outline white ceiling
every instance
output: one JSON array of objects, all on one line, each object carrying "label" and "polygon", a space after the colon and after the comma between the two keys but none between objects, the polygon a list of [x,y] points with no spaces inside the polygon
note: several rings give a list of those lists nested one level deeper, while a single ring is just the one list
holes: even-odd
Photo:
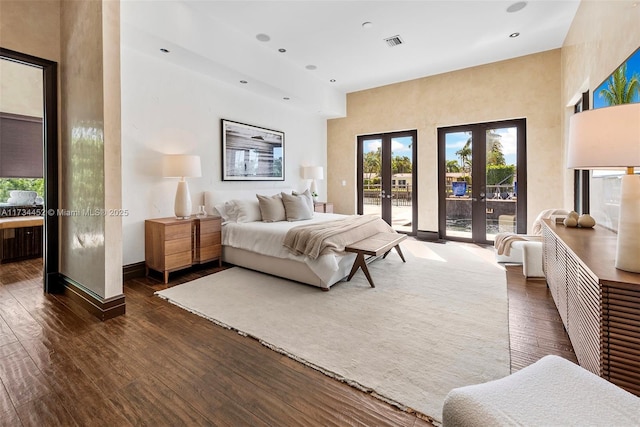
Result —
[{"label": "white ceiling", "polygon": [[[192,70],[280,101],[289,98],[286,102],[329,116],[344,115],[344,94],[365,89],[498,61],[561,47],[579,4],[580,0],[529,0],[521,11],[510,13],[506,9],[519,0],[379,1],[358,0],[342,1],[230,1],[184,0],[180,1],[122,0],[122,45],[177,63]],[[390,48],[384,38],[400,35],[404,43]],[[263,43],[255,37],[259,34],[267,34],[271,40]],[[363,22],[372,22],[372,28],[362,28]],[[170,49],[170,54],[160,53],[160,48]],[[315,65],[318,69],[308,70],[306,65]],[[509,38],[515,32],[521,33],[519,37]]]}]

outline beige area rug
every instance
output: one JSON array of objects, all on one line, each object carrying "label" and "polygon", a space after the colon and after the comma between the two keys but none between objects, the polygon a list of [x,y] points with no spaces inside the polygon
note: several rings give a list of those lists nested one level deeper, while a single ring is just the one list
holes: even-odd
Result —
[{"label": "beige area rug", "polygon": [[470,245],[429,243],[407,240],[402,245],[407,262],[403,264],[394,250],[385,260],[379,259],[368,265],[377,287],[371,289],[361,271],[349,282],[339,282],[326,293],[317,288],[236,267],[158,292],[159,296],[181,307],[231,329],[260,340],[264,345],[309,365],[331,376],[370,393],[405,410],[418,412],[438,422],[442,419],[442,407],[446,394],[453,388],[505,377],[510,371],[507,294],[505,272],[500,266],[487,259],[488,251]]}]

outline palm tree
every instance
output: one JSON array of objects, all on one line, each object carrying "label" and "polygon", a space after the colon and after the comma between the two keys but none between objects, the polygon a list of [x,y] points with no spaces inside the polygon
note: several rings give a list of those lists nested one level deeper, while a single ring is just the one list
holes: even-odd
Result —
[{"label": "palm tree", "polygon": [[506,163],[505,158],[503,152],[503,148],[500,140],[501,136],[492,130],[488,130],[487,133],[487,164],[494,165],[503,165]]},{"label": "palm tree", "polygon": [[451,173],[455,173],[460,172],[460,165],[459,165],[457,160],[447,160],[446,163],[446,172]]},{"label": "palm tree", "polygon": [[599,96],[602,97],[609,106],[631,103],[635,95],[639,93],[640,89],[640,77],[635,73],[628,81],[626,75],[627,67],[626,63],[621,66],[613,73],[608,82],[607,87],[599,92]]},{"label": "palm tree", "polygon": [[462,166],[462,171],[466,172],[470,171],[471,167],[472,157],[471,138],[469,138],[463,147],[455,153],[460,158],[460,162]]}]

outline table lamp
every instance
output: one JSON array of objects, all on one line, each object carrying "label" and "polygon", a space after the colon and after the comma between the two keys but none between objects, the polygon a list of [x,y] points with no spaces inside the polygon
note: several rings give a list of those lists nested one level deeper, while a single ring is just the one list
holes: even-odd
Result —
[{"label": "table lamp", "polygon": [[163,177],[175,177],[180,178],[177,188],[174,207],[175,217],[182,219],[186,219],[190,217],[192,212],[192,205],[186,177],[201,177],[201,164],[200,157],[196,155],[166,155],[163,159]]},{"label": "table lamp", "polygon": [[585,111],[572,116],[570,120],[567,167],[575,169],[589,169],[626,168],[627,173],[622,177],[615,267],[630,272],[640,273],[640,175],[634,174],[634,167],[640,166],[640,103],[620,105]]},{"label": "table lamp", "polygon": [[319,166],[308,166],[303,168],[303,178],[307,179],[311,179],[310,190],[311,194],[317,194],[317,188],[316,179],[324,179],[323,172],[323,167]]}]

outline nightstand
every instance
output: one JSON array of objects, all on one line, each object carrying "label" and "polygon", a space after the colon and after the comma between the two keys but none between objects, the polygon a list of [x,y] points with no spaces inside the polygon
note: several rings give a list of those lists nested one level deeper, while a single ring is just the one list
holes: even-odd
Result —
[{"label": "nightstand", "polygon": [[168,282],[169,273],[190,267],[195,264],[200,264],[217,260],[220,267],[222,250],[221,241],[221,218],[216,216],[209,216],[201,218],[192,217],[188,219],[166,218],[151,219],[145,221],[145,268],[147,276],[150,270],[158,271],[163,273],[164,283]]},{"label": "nightstand", "polygon": [[333,213],[333,205],[332,203],[324,202],[314,202],[314,210],[315,212],[326,213]]}]

